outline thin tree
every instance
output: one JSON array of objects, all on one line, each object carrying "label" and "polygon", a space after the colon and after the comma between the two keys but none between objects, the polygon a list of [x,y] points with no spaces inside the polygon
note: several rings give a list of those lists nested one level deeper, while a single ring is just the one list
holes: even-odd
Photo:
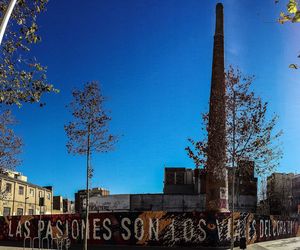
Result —
[{"label": "thin tree", "polygon": [[[39,29],[38,28],[37,18],[39,14],[45,11],[48,0],[37,0],[31,1],[19,0],[14,7],[5,32],[0,48],[0,104],[15,104],[20,106],[24,103],[32,103],[39,102],[43,94],[49,92],[57,92],[53,85],[48,82],[46,74],[47,68],[39,63],[36,58],[29,55],[32,45],[41,41],[41,38],[38,34]],[[1,20],[6,13],[9,6],[9,0],[2,0],[0,3],[0,18]],[[40,104],[42,107],[43,103]]]},{"label": "thin tree", "polygon": [[263,215],[270,215],[270,211],[269,202],[267,194],[267,178],[263,177],[260,180],[258,190],[259,190],[258,197],[258,205],[259,211],[256,211]]},{"label": "thin tree", "polygon": [[64,127],[68,138],[67,147],[68,152],[77,155],[86,155],[86,197],[85,224],[84,245],[84,249],[87,250],[88,227],[89,205],[89,191],[90,185],[89,181],[93,174],[93,169],[91,165],[91,155],[95,152],[107,152],[112,150],[117,138],[110,134],[108,128],[108,124],[111,119],[104,110],[104,103],[105,99],[97,82],[85,83],[83,90],[75,90],[72,92],[73,100],[68,106],[73,116],[73,121],[70,122]]},{"label": "thin tree", "polygon": [[[239,202],[239,198],[238,182],[234,179],[239,176],[239,163],[243,160],[254,161],[256,174],[260,175],[264,175],[272,171],[278,166],[282,153],[279,141],[282,131],[276,131],[276,127],[278,116],[274,115],[268,119],[267,111],[268,103],[261,100],[250,88],[253,81],[253,76],[243,76],[240,70],[230,67],[225,75],[226,93],[226,146],[227,166],[232,168],[232,174],[231,179],[232,187],[231,195],[232,217],[234,210],[234,197],[236,193],[237,206]],[[188,155],[194,162],[197,168],[201,166],[205,168],[207,155],[207,129],[208,115],[206,112],[202,117],[204,135],[202,140],[196,141],[192,139],[188,139],[192,146],[185,147]],[[233,227],[231,231],[233,241]],[[244,169],[245,172],[251,169]]]},{"label": "thin tree", "polygon": [[[4,110],[0,115],[0,172],[1,174],[5,172],[5,170],[14,170],[16,166],[17,166],[22,162],[18,157],[21,151],[23,144],[22,139],[14,133],[13,127],[16,123],[16,121],[9,110]],[[0,199],[4,198],[6,194],[6,190],[1,190],[0,195]]]},{"label": "thin tree", "polygon": [[[282,155],[281,145],[279,139],[283,132],[276,130],[278,115],[271,116],[267,114],[268,102],[263,102],[260,97],[255,95],[251,88],[254,78],[253,76],[243,76],[239,69],[235,70],[231,65],[225,75],[226,91],[226,145],[227,167],[236,167],[238,162],[242,160],[250,160],[255,162],[255,170],[258,175],[267,174],[276,168]],[[202,126],[203,136],[202,140],[197,141],[192,139],[188,139],[191,145],[186,148],[188,155],[194,162],[196,167],[206,167],[207,149],[207,131],[208,113],[202,114]]]}]

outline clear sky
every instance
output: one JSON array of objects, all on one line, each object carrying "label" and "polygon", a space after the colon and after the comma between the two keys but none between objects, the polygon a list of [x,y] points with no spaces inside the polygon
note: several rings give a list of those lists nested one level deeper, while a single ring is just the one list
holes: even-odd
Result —
[{"label": "clear sky", "polygon": [[[110,128],[113,134],[122,135],[115,151],[107,154],[99,154],[92,157],[95,173],[92,183],[93,187],[100,186],[109,189],[113,194],[122,193],[151,193],[162,192],[164,166],[193,167],[193,162],[186,156],[187,137],[200,138],[200,113],[207,110],[210,86],[215,10],[216,1],[208,0],[75,0],[50,0],[47,11],[38,18],[42,42],[31,51],[43,64],[48,66],[48,79],[60,90],[60,94],[52,94],[45,96],[46,106],[40,109],[37,105],[25,105],[14,113],[20,122],[15,131],[24,138],[25,145],[22,156],[23,164],[17,169],[29,177],[29,181],[36,184],[54,186],[55,194],[74,198],[74,192],[85,187],[85,157],[68,155],[65,145],[67,141],[63,127],[71,118],[64,106],[71,101],[71,90],[88,81],[97,80],[101,83],[104,93],[108,98],[106,108],[111,111],[112,120]],[[255,75],[254,89],[264,100],[268,101],[271,113],[275,112],[280,115],[279,127],[285,131],[282,140],[284,147],[284,157],[281,162],[279,171],[294,172],[300,168],[299,146],[300,136],[300,70],[296,71],[288,68],[289,63],[297,62],[297,56],[300,49],[300,24],[279,25],[276,20],[285,1],[281,1],[281,5],[275,5],[273,0],[262,1],[236,0],[224,1],[225,33],[225,64],[237,66],[245,73]]]}]

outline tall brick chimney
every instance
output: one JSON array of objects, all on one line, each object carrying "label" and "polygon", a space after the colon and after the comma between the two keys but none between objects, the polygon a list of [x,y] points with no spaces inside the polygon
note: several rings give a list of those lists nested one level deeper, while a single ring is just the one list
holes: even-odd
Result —
[{"label": "tall brick chimney", "polygon": [[224,63],[224,38],[223,15],[223,5],[219,2],[216,6],[216,22],[214,39],[213,58],[212,69],[211,88],[210,99],[209,116],[208,139],[208,150],[206,172],[207,170],[206,187],[206,210],[208,211],[217,212],[228,211],[228,183],[226,165],[225,163],[226,159],[226,138],[225,124],[226,120],[225,109],[225,86]]}]

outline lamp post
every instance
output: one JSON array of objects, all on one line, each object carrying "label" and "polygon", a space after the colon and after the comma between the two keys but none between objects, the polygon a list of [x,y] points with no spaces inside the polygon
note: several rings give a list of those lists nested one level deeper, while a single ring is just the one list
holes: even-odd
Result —
[{"label": "lamp post", "polygon": [[0,27],[0,46],[2,42],[2,41],[5,31],[6,28],[10,17],[14,8],[15,4],[16,4],[17,0],[11,0],[5,13]]},{"label": "lamp post", "polygon": [[26,207],[26,203],[29,198],[30,197],[25,197],[25,206],[24,211],[25,209],[24,214],[25,216],[26,214],[26,210],[27,212]]}]

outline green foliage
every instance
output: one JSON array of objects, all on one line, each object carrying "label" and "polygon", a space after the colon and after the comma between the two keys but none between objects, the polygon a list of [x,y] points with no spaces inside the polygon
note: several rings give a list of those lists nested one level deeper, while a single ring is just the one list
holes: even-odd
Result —
[{"label": "green foliage", "polygon": [[[38,29],[37,18],[38,14],[45,11],[48,0],[19,0],[16,5],[13,11],[6,30],[0,50],[0,103],[11,105],[14,104],[20,106],[24,103],[32,103],[39,102],[43,94],[49,92],[58,92],[53,85],[48,83],[46,74],[47,68],[39,63],[35,57],[31,58],[29,56],[31,45],[40,42],[41,38],[38,34]],[[10,1],[4,0],[0,2],[0,20],[3,16]]]},{"label": "green foliage", "polygon": [[[286,11],[282,11],[278,20],[279,24],[283,24],[287,22],[296,23],[300,22],[300,4],[299,0],[288,0],[288,2],[286,6]],[[291,64],[290,63],[289,68],[296,69],[300,68],[299,67],[299,65],[295,64]],[[280,0],[276,0],[275,3],[278,3],[279,1]],[[298,58],[300,58],[300,55],[298,55]]]},{"label": "green foliage", "polygon": [[294,64],[290,64],[289,67],[290,68],[294,69],[298,69],[298,65]]},{"label": "green foliage", "polygon": [[287,9],[289,13],[294,14],[297,12],[297,4],[295,0],[290,0],[288,4],[287,5]]},{"label": "green foliage", "polygon": [[278,19],[279,23],[284,24],[282,23],[289,22],[293,22],[291,23],[300,22],[300,10],[299,5],[300,7],[299,1],[295,0],[289,0],[286,6],[286,11],[280,13],[280,18]]}]

